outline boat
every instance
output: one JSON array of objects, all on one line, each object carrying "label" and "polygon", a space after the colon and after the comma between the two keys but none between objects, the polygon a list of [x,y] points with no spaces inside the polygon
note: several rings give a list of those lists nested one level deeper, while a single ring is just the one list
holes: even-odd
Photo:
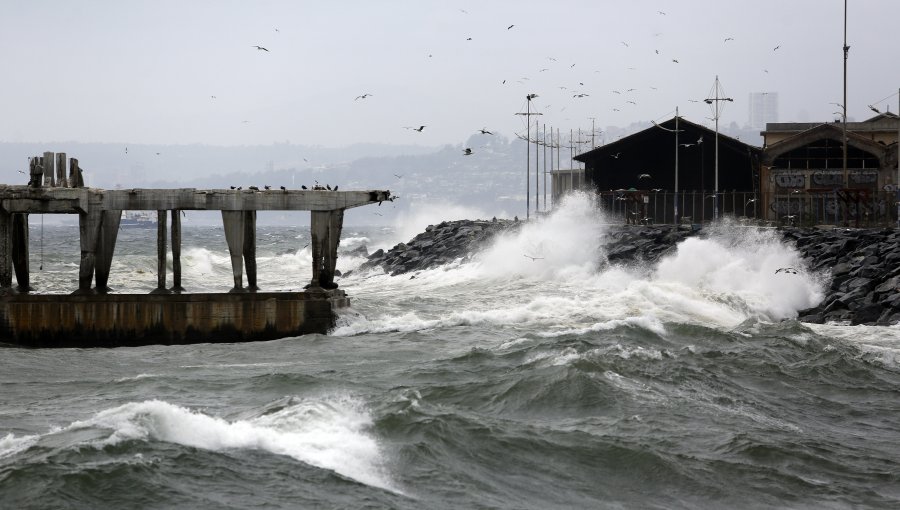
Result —
[{"label": "boat", "polygon": [[120,223],[120,227],[129,228],[157,228],[157,221],[155,213],[151,211],[123,211]]}]

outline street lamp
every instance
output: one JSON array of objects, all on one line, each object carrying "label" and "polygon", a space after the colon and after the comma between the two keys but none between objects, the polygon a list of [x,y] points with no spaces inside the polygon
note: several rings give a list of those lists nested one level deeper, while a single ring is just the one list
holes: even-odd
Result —
[{"label": "street lamp", "polygon": [[679,150],[678,133],[684,131],[678,129],[678,124],[679,118],[678,107],[676,107],[675,114],[675,129],[673,130],[661,126],[654,121],[650,121],[654,126],[663,130],[675,133],[675,161],[674,192],[674,209],[673,222],[676,229],[678,225],[678,188]]}]

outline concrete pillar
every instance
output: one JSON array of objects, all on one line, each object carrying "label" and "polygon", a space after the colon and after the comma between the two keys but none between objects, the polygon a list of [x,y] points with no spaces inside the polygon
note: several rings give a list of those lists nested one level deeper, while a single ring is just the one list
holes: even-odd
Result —
[{"label": "concrete pillar", "polygon": [[57,153],[56,158],[56,172],[55,185],[59,187],[67,187],[66,170],[66,153]]},{"label": "concrete pillar", "polygon": [[157,294],[170,292],[166,288],[166,266],[167,244],[167,210],[157,210],[157,238],[158,270],[158,284],[156,289],[152,293]]},{"label": "concrete pillar", "polygon": [[337,257],[337,250],[340,240],[343,217],[343,209],[328,211],[311,211],[311,242],[313,265],[311,287],[320,287],[326,289],[333,289],[337,287],[333,280]]},{"label": "concrete pillar", "polygon": [[244,211],[244,226],[243,249],[243,256],[246,272],[248,286],[248,290],[253,291],[258,290],[257,281],[256,241],[256,211]]},{"label": "concrete pillar", "polygon": [[113,255],[122,214],[122,210],[107,210],[102,213],[101,225],[96,253],[96,290],[101,293],[109,292],[108,282]]},{"label": "concrete pillar", "polygon": [[44,152],[43,163],[43,187],[53,187],[55,184],[54,167],[55,169],[55,153],[51,152]]},{"label": "concrete pillar", "polygon": [[29,186],[36,188],[41,187],[43,180],[43,168],[41,164],[41,157],[36,156],[31,159],[30,164],[30,172]]},{"label": "concrete pillar", "polygon": [[30,288],[29,247],[28,214],[24,213],[11,214],[12,223],[11,238],[11,254],[19,291],[28,292]]},{"label": "concrete pillar", "polygon": [[10,214],[0,209],[0,288],[5,289],[9,289],[12,285],[12,273],[11,240],[12,219]]},{"label": "concrete pillar", "polygon": [[171,227],[171,236],[173,263],[173,285],[171,290],[175,292],[180,292],[184,290],[181,284],[182,267],[180,258],[181,254],[181,210],[171,210],[171,217],[172,222]]},{"label": "concrete pillar", "polygon": [[243,260],[242,256],[244,244],[244,224],[245,218],[244,211],[239,211],[223,210],[222,213],[225,236],[231,258],[234,280],[234,287],[231,292],[238,292],[243,290]]},{"label": "concrete pillar", "polygon": [[90,207],[87,213],[79,214],[79,225],[81,256],[79,274],[79,286],[78,293],[88,293],[90,292],[96,264],[96,251],[102,219],[102,211],[98,208],[94,207]]}]

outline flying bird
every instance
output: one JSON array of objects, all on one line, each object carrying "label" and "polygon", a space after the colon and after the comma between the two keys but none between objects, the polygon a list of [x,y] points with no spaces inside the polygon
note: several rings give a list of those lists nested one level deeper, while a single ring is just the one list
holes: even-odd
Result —
[{"label": "flying bird", "polygon": [[876,108],[876,107],[872,105],[868,105],[869,108],[873,111],[879,114],[881,114],[880,110]]},{"label": "flying bird", "polygon": [[775,271],[775,275],[776,274],[783,272],[787,274],[798,274],[798,272],[795,268],[789,267],[781,267],[783,268],[779,268]]},{"label": "flying bird", "polygon": [[678,63],[680,62],[676,59],[672,59],[672,62],[677,63]]},{"label": "flying bird", "polygon": [[265,51],[268,52],[270,51],[266,48],[261,46],[256,45],[252,46],[261,51]]},{"label": "flying bird", "polygon": [[403,175],[396,174],[392,174],[399,179],[403,177]]},{"label": "flying bird", "polygon": [[532,260],[533,261],[540,259],[544,259],[544,257],[538,257],[532,256],[525,254],[522,255]]},{"label": "flying bird", "polygon": [[489,131],[484,128],[483,128],[479,130],[481,134],[493,135],[493,133]]},{"label": "flying bird", "polygon": [[615,153],[617,154],[611,154],[610,156],[616,159],[618,159],[621,155],[622,153],[620,152]]},{"label": "flying bird", "polygon": [[638,176],[638,179],[648,179],[652,178],[650,174],[643,173]]},{"label": "flying bird", "polygon": [[772,51],[775,51],[779,49],[780,47],[780,45],[778,45],[772,49],[774,50]]},{"label": "flying bird", "polygon": [[731,37],[728,37],[724,39],[724,42],[727,43],[728,41],[732,41],[735,39]]},{"label": "flying bird", "polygon": [[625,47],[629,47],[629,43],[628,45],[627,43],[623,41],[621,42]]},{"label": "flying bird", "polygon": [[357,96],[356,97],[354,100],[364,99],[373,95],[369,93],[364,93],[364,94]]},{"label": "flying bird", "polygon": [[473,154],[472,149],[470,148],[466,148],[464,151],[463,155],[466,156]]},{"label": "flying bird", "polygon": [[426,127],[425,125],[421,125],[421,126],[417,128],[410,126],[404,126],[405,129],[411,129],[418,132],[422,132],[422,130]]},{"label": "flying bird", "polygon": [[514,27],[516,25],[512,25],[512,24],[508,26],[507,29],[508,30]]}]

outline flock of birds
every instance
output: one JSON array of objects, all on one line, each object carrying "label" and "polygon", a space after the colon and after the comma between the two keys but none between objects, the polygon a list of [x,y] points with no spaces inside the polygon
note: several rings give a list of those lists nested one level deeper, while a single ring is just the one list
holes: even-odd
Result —
[{"label": "flock of birds", "polygon": [[[338,191],[339,187],[337,184],[332,188],[329,184],[321,185],[317,182],[311,189],[305,185],[300,186],[300,190],[325,191]],[[248,191],[261,191],[259,187],[251,185],[247,187]],[[243,186],[236,186],[232,185],[229,189],[239,191],[243,190]],[[262,190],[266,191],[271,190],[271,185],[264,185]],[[281,191],[288,191],[287,187],[283,185],[279,186]]]}]

